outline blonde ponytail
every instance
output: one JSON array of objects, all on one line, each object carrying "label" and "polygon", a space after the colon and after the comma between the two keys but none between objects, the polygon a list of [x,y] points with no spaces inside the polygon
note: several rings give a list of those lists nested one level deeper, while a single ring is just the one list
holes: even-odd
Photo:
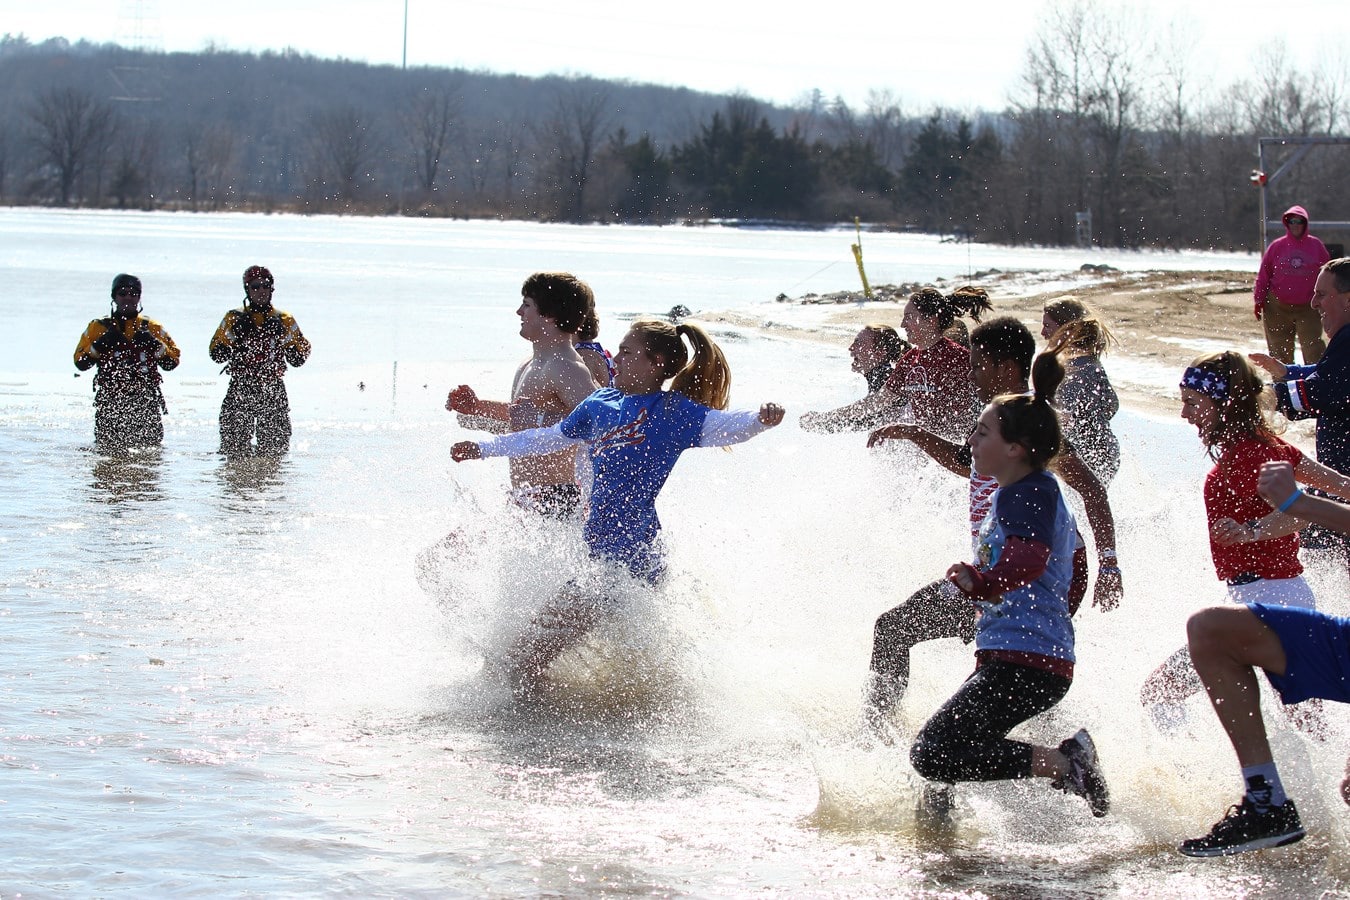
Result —
[{"label": "blonde ponytail", "polygon": [[[658,357],[665,362],[661,373],[663,380],[672,379],[671,389],[702,405],[721,410],[726,409],[729,402],[730,374],[729,366],[722,351],[701,326],[691,323],[676,325],[657,319],[639,319],[632,323],[631,330],[640,336],[649,356]],[[692,360],[684,342],[686,338],[694,351]]]}]

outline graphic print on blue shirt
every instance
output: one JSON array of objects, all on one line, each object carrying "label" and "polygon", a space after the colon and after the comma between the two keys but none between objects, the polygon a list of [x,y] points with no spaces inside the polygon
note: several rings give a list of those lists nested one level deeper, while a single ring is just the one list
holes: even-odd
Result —
[{"label": "graphic print on blue shirt", "polygon": [[698,446],[708,409],[675,392],[659,392],[643,395],[626,395],[617,389],[598,389],[559,424],[560,431],[567,437],[589,442],[593,469],[592,495],[584,534],[592,554],[623,563],[636,575],[654,580],[664,571],[661,555],[654,545],[661,527],[654,503],[682,451]]},{"label": "graphic print on blue shirt", "polygon": [[1007,592],[1000,603],[986,608],[977,625],[976,650],[1015,650],[1074,662],[1074,636],[1066,598],[1072,575],[1072,560],[1076,542],[1076,524],[1063,499],[1059,484],[1053,475],[1041,470],[995,492],[992,508],[981,526],[976,562],[983,572],[996,565],[1010,536],[1045,544],[1052,550],[1044,572],[1033,583]]}]

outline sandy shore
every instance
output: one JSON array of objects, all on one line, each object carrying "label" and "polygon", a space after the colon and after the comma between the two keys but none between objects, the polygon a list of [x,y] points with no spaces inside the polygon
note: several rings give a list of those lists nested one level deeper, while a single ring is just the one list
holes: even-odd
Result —
[{"label": "sandy shore", "polygon": [[[1252,314],[1253,273],[1233,271],[1176,272],[1164,271],[1131,272],[1088,270],[1075,272],[981,273],[972,279],[938,284],[948,290],[969,282],[988,290],[996,314],[1012,314],[1023,320],[1039,338],[1043,304],[1050,299],[1071,294],[1094,307],[1112,330],[1118,344],[1107,357],[1107,366],[1123,404],[1156,413],[1175,414],[1180,407],[1175,386],[1185,365],[1201,353],[1220,349],[1265,350],[1261,327]],[[867,323],[885,323],[899,328],[905,299],[912,285],[875,287],[873,300],[862,303],[861,291],[780,299],[774,306],[745,313],[700,314],[700,318],[846,346],[856,329]]]}]

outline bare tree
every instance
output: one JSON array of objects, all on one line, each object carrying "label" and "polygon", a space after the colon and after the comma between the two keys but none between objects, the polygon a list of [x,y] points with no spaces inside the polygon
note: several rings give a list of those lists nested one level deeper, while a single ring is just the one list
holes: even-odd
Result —
[{"label": "bare tree", "polygon": [[6,183],[9,173],[13,156],[13,142],[11,138],[11,131],[6,120],[0,120],[0,202],[4,201],[6,190]]},{"label": "bare tree", "polygon": [[1013,150],[1027,175],[1027,207],[1022,221],[1040,224],[1038,238],[1063,243],[1074,232],[1073,213],[1096,209],[1094,227],[1113,244],[1128,243],[1124,198],[1147,172],[1138,140],[1144,84],[1141,34],[1146,31],[1126,10],[1104,9],[1092,0],[1060,0],[1051,4],[1029,50],[1020,90],[1014,98],[1012,116],[1018,128]]},{"label": "bare tree", "polygon": [[587,79],[563,82],[554,96],[553,113],[538,136],[540,145],[550,149],[556,177],[555,188],[559,197],[559,216],[566,221],[583,222],[586,216],[586,188],[597,154],[608,134],[611,118],[610,89],[601,82]]},{"label": "bare tree", "polygon": [[913,129],[899,99],[887,90],[868,92],[865,103],[865,124],[866,140],[872,147],[879,162],[888,169],[895,171],[903,164],[906,148],[912,136]]},{"label": "bare tree", "polygon": [[325,200],[340,199],[347,203],[352,202],[358,193],[367,167],[376,155],[375,140],[370,115],[352,106],[341,106],[324,111],[314,117],[312,137],[312,158],[318,182],[316,186]]},{"label": "bare tree", "polygon": [[119,130],[115,141],[112,179],[109,186],[119,208],[147,207],[155,190],[161,155],[162,144],[157,124],[138,122],[135,127]]},{"label": "bare tree", "polygon": [[1240,94],[1251,131],[1259,135],[1272,136],[1292,135],[1305,136],[1319,132],[1328,118],[1325,102],[1308,76],[1291,68],[1288,59],[1288,50],[1281,39],[1261,46],[1256,55],[1254,82],[1242,82],[1243,90]]},{"label": "bare tree", "polygon": [[108,103],[97,98],[92,92],[74,87],[60,87],[39,93],[27,110],[32,125],[30,137],[41,164],[51,167],[55,173],[61,205],[68,205],[77,180],[89,167],[98,165],[114,130],[115,114]]},{"label": "bare tree", "polygon": [[399,117],[400,123],[414,163],[414,174],[419,187],[426,195],[436,190],[436,181],[444,165],[451,142],[451,132],[459,114],[462,103],[461,88],[457,79],[419,87],[407,102]]},{"label": "bare tree", "polygon": [[183,149],[189,199],[193,209],[197,209],[204,199],[209,209],[220,209],[236,159],[236,136],[234,130],[219,124],[211,124],[204,128],[193,128],[184,136]]}]

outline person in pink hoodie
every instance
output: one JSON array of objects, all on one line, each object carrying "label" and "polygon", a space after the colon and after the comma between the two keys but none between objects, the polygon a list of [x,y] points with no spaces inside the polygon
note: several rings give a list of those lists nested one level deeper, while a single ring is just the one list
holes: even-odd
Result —
[{"label": "person in pink hoodie", "polygon": [[1330,255],[1323,242],[1309,233],[1308,214],[1302,206],[1294,205],[1281,216],[1287,233],[1271,243],[1264,253],[1254,288],[1254,310],[1256,318],[1262,321],[1270,355],[1287,364],[1294,363],[1295,337],[1301,349],[1305,366],[1315,364],[1326,349],[1318,313],[1310,305],[1314,284],[1321,267],[1329,261]]}]

